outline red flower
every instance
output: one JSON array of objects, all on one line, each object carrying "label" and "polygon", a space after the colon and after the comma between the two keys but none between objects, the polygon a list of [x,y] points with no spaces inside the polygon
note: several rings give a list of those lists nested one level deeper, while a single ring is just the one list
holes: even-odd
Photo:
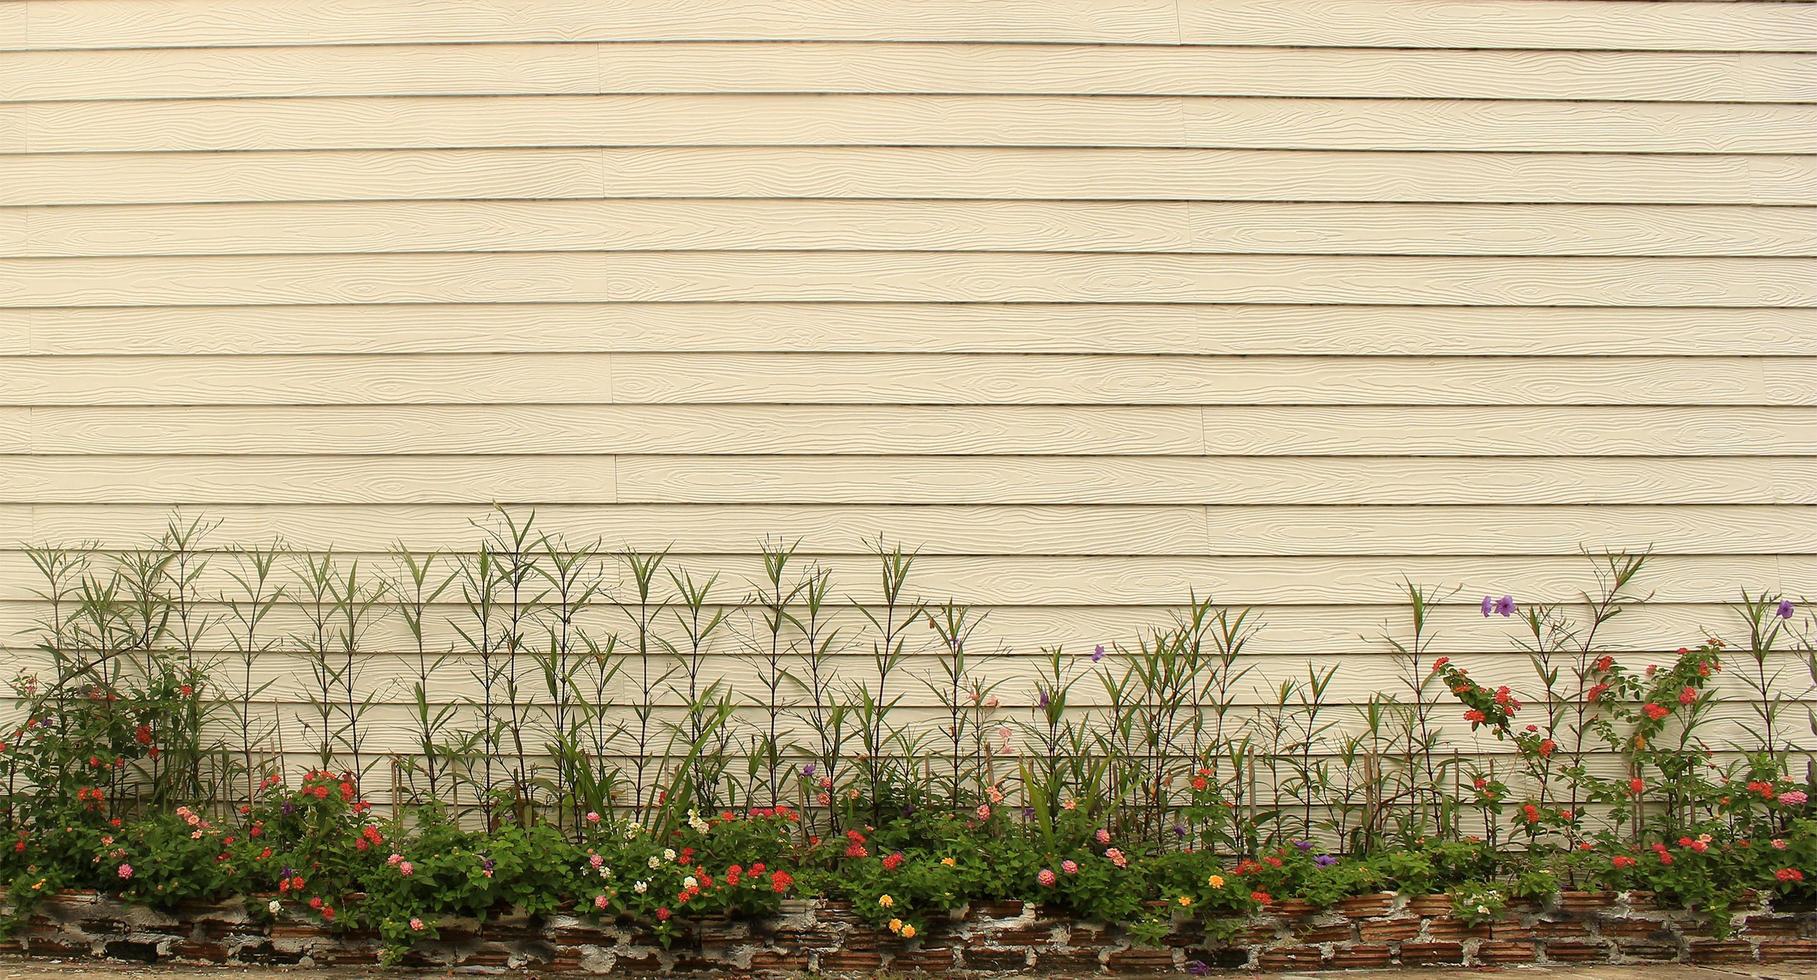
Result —
[{"label": "red flower", "polygon": [[1621,869],[1632,867],[1637,863],[1634,858],[1626,856],[1618,855],[1611,858],[1611,863],[1614,868]]},{"label": "red flower", "polygon": [[900,852],[895,852],[885,857],[882,862],[884,869],[890,871],[895,871],[904,861],[904,855]]},{"label": "red flower", "polygon": [[1527,804],[1522,807],[1526,822],[1530,825],[1535,824],[1540,820],[1540,812],[1537,806],[1533,804]]},{"label": "red flower", "polygon": [[142,745],[150,745],[152,734],[150,726],[146,724],[141,724],[136,728],[134,737],[137,742]]},{"label": "red flower", "polygon": [[661,922],[666,922],[671,918],[672,912],[667,906],[659,907],[656,913],[656,918]]},{"label": "red flower", "polygon": [[1661,719],[1670,713],[1669,709],[1654,703],[1648,703],[1643,706],[1642,711],[1648,718],[1656,721]]},{"label": "red flower", "polygon": [[335,910],[330,906],[324,906],[321,910],[321,914],[324,920],[331,921],[335,918]]},{"label": "red flower", "polygon": [[1614,663],[1612,656],[1605,655],[1597,659],[1593,666],[1596,671],[1601,672],[1607,672],[1613,667]]},{"label": "red flower", "polygon": [[1804,875],[1800,870],[1793,868],[1783,868],[1775,872],[1775,877],[1782,882],[1800,882],[1804,880]]},{"label": "red flower", "polygon": [[1266,905],[1271,904],[1273,900],[1271,896],[1265,891],[1258,890],[1252,892],[1250,897],[1255,901],[1261,904]]},{"label": "red flower", "polygon": [[1695,701],[1697,697],[1697,692],[1695,688],[1690,686],[1685,686],[1680,693],[1678,698],[1680,705],[1689,705]]},{"label": "red flower", "polygon": [[1467,710],[1464,714],[1464,718],[1474,724],[1478,724],[1485,721],[1486,717],[1483,711],[1474,708]]},{"label": "red flower", "polygon": [[1644,780],[1638,777],[1634,777],[1629,782],[1629,788],[1632,794],[1639,795],[1644,791],[1645,785]]},{"label": "red flower", "polygon": [[771,885],[772,891],[778,894],[786,893],[789,888],[793,883],[793,878],[787,871],[777,870],[771,876]]},{"label": "red flower", "polygon": [[1541,758],[1549,758],[1556,748],[1556,744],[1554,740],[1548,738],[1541,741],[1536,749]]}]

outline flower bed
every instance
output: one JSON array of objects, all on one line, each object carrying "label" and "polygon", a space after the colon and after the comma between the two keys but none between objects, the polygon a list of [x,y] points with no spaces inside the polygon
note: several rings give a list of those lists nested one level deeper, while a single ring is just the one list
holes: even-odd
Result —
[{"label": "flower bed", "polygon": [[[438,939],[417,945],[404,965],[440,968],[533,968],[539,972],[610,973],[921,971],[936,973],[1022,971],[1057,974],[1376,968],[1395,966],[1669,962],[1721,964],[1817,961],[1817,915],[1808,909],[1784,909],[1757,895],[1733,911],[1732,931],[1718,939],[1707,914],[1660,908],[1647,893],[1568,893],[1542,905],[1510,909],[1491,921],[1468,922],[1451,914],[1451,901],[1418,902],[1390,894],[1362,896],[1333,909],[1291,915],[1267,908],[1216,937],[1183,918],[1158,946],[1135,945],[1122,929],[1073,919],[1034,902],[980,903],[931,921],[925,933],[907,941],[856,919],[847,904],[824,900],[790,900],[774,915],[747,922],[719,919],[696,922],[665,947],[654,933],[627,925],[601,924],[567,913],[444,922]],[[384,940],[369,931],[331,931],[303,917],[254,918],[242,904],[190,905],[160,914],[88,891],[60,893],[39,906],[23,929],[0,949],[60,957],[170,963],[337,966],[371,964],[380,954]]]}]

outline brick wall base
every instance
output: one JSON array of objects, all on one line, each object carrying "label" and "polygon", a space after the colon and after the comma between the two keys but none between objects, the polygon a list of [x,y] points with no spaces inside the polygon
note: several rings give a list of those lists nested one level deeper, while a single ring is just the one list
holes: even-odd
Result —
[{"label": "brick wall base", "polygon": [[[1447,900],[1366,895],[1321,912],[1285,904],[1209,940],[1202,924],[1179,922],[1163,948],[1134,946],[1117,928],[1068,920],[1033,904],[995,903],[972,906],[944,921],[928,921],[924,934],[907,943],[858,921],[839,902],[794,900],[773,920],[700,923],[666,950],[635,928],[564,916],[442,922],[440,939],[419,943],[404,965],[482,971],[532,967],[535,971],[604,974],[772,973],[892,970],[949,974],[1019,971],[1053,974],[1148,973],[1204,967],[1271,971],[1405,966],[1678,962],[1720,964],[1817,961],[1817,911],[1775,909],[1764,899],[1752,899],[1734,911],[1731,934],[1718,939],[1707,914],[1658,907],[1645,893],[1567,893],[1542,907],[1513,908],[1499,921],[1472,926],[1450,916]],[[67,892],[44,902],[20,931],[0,942],[0,952],[147,963],[366,966],[375,962],[380,944],[375,935],[357,930],[332,932],[302,920],[255,921],[240,903],[195,906],[168,915],[85,892]]]}]

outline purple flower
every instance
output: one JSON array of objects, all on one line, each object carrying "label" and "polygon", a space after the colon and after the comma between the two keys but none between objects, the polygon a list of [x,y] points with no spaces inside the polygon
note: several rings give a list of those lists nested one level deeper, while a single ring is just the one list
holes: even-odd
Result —
[{"label": "purple flower", "polygon": [[1796,608],[1793,602],[1788,599],[1781,599],[1775,611],[1776,615],[1782,619],[1790,619],[1794,614]]},{"label": "purple flower", "polygon": [[1321,854],[1314,858],[1315,863],[1321,867],[1329,867],[1338,863],[1339,859],[1333,855],[1325,854]]},{"label": "purple flower", "polygon": [[1101,644],[1097,644],[1091,657],[1093,663],[1101,661],[1105,655],[1105,647]]},{"label": "purple flower", "polygon": [[1039,706],[1043,708],[1049,707],[1051,700],[1050,693],[1044,689],[1039,692],[1038,699]]},{"label": "purple flower", "polygon": [[1195,959],[1190,961],[1186,964],[1186,968],[1191,975],[1198,976],[1206,976],[1211,972],[1211,968],[1207,964],[1199,960]]},{"label": "purple flower", "polygon": [[1184,825],[1176,823],[1172,826],[1172,830],[1177,838],[1184,838],[1187,834],[1187,829]]},{"label": "purple flower", "polygon": [[1493,613],[1495,605],[1493,597],[1486,595],[1482,598],[1481,607],[1481,613],[1484,618],[1488,617]]},{"label": "purple flower", "polygon": [[1498,599],[1485,595],[1480,606],[1482,614],[1485,618],[1493,614],[1498,614],[1504,617],[1510,616],[1518,609],[1515,600],[1509,595],[1504,595]]},{"label": "purple flower", "polygon": [[1034,807],[1030,806],[1026,806],[1022,809],[1022,813],[1024,820],[1031,820],[1035,817],[1036,811]]},{"label": "purple flower", "polygon": [[1303,853],[1312,851],[1313,846],[1312,842],[1308,840],[1297,840],[1292,843],[1295,848]]},{"label": "purple flower", "polygon": [[815,764],[811,763],[806,763],[801,768],[801,773],[804,778],[813,778],[817,771]]}]

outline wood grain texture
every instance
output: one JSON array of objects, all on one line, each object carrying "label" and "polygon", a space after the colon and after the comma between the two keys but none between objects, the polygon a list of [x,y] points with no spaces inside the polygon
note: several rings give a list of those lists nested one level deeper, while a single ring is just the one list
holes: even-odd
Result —
[{"label": "wood grain texture", "polygon": [[1114,457],[765,456],[337,456],[262,456],[254,467],[235,457],[147,455],[95,456],[34,455],[1,458],[10,479],[0,485],[0,503],[139,503],[199,506],[241,503],[596,504],[619,503],[1135,504],[1482,505],[1527,504],[1817,504],[1817,457],[1626,458]]},{"label": "wood grain texture", "polygon": [[1709,206],[1442,205],[1131,202],[688,200],[404,202],[54,207],[0,209],[0,255],[31,257],[210,254],[311,254],[452,251],[675,251],[708,250],[1135,252],[1282,254],[1817,256],[1817,208]]},{"label": "wood grain texture", "polygon": [[0,260],[0,307],[44,307],[360,303],[583,302],[1162,302],[1195,303],[1752,307],[1817,307],[1817,260],[1773,258],[1699,258],[1101,255],[975,253],[563,253],[145,257]]},{"label": "wood grain texture", "polygon": [[134,454],[161,443],[209,455],[342,454],[595,455],[605,453],[692,455],[875,455],[902,452],[948,456],[1396,456],[1792,456],[1817,454],[1817,411],[1807,407],[1689,407],[1185,406],[671,405],[440,405],[254,406],[0,407],[0,436],[10,450],[79,455]]},{"label": "wood grain texture", "polygon": [[980,405],[1003,404],[1102,405],[1633,405],[1664,404],[1817,406],[1817,387],[1807,383],[1817,358],[1783,359],[1771,375],[1747,358],[1373,358],[1366,370],[1344,357],[1110,356],[1095,355],[715,354],[561,354],[5,358],[0,360],[0,405],[463,404]]},{"label": "wood grain texture", "polygon": [[3,40],[10,49],[115,48],[433,41],[834,39],[942,41],[1078,41],[1144,44],[1205,43],[1293,46],[1810,51],[1817,42],[1817,11],[1804,4],[1643,2],[1612,3],[1601,0],[1303,0],[1288,7],[1261,0],[1045,0],[1019,0],[985,5],[949,0],[902,5],[882,0],[803,0],[785,5],[743,2],[706,7],[655,0],[640,0],[603,6],[582,0],[375,2],[371,0],[324,0],[305,9],[277,0],[21,0],[30,28]]},{"label": "wood grain texture", "polygon": [[[1584,548],[1690,555],[1817,554],[1817,537],[1791,532],[1817,518],[1812,506],[1461,506],[1143,505],[978,505],[625,504],[606,508],[550,506],[536,512],[536,526],[576,545],[597,541],[611,555],[627,549],[695,554],[752,554],[764,541],[793,543],[806,555],[867,555],[879,540],[911,541],[925,555],[1298,556],[1578,556]],[[402,542],[415,549],[464,553],[494,517],[472,505],[284,505],[210,507],[207,520],[221,522],[210,537],[225,542],[272,536],[301,551],[380,555]],[[89,540],[106,547],[135,547],[171,513],[154,505],[0,505],[0,542]]]},{"label": "wood grain texture", "polygon": [[159,151],[602,146],[1025,146],[1757,154],[1817,153],[1817,106],[1715,103],[1579,103],[1368,99],[1161,97],[732,94],[722,95],[399,97],[0,103],[0,132],[17,132],[32,153]]},{"label": "wood grain texture", "polygon": [[[1596,587],[1594,567],[1580,557],[1504,556],[1183,557],[1175,556],[964,556],[928,554],[915,560],[916,587],[926,596],[964,596],[985,605],[1062,606],[1154,605],[1158,596],[1179,599],[1195,588],[1228,604],[1343,604],[1390,605],[1405,598],[1404,581],[1450,583],[1463,595],[1499,594],[1576,596]],[[1698,556],[1660,555],[1648,563],[1648,584],[1660,603],[1709,602],[1713,597],[1765,590],[1776,592],[1817,575],[1817,556],[1783,555],[1765,565],[1754,556]],[[876,603],[882,600],[874,555],[808,555],[839,582],[849,602]],[[751,554],[673,554],[701,579],[717,574],[727,583],[739,582],[755,568]],[[34,598],[31,558],[21,551],[0,552],[0,596],[11,602]],[[233,584],[229,568],[211,563],[195,579],[198,592],[217,593]]]},{"label": "wood grain texture", "polygon": [[1039,44],[844,42],[567,42],[80,50],[0,52],[0,92],[17,101],[431,95],[791,93],[1038,95],[1154,95],[1449,99],[1528,99],[1798,103],[1817,101],[1817,57],[1757,53],[1745,57],[1709,52],[1357,49]]},{"label": "wood grain texture", "polygon": [[49,308],[0,309],[0,352],[12,354],[172,354],[698,352],[900,352],[1206,354],[1295,354],[1480,356],[1741,355],[1810,356],[1817,353],[1817,310],[1806,308],[1550,308],[1542,318],[1520,307],[1457,307],[1158,304],[1057,304],[745,303],[582,303]]},{"label": "wood grain texture", "polygon": [[[214,545],[285,540],[386,568],[393,544],[470,549],[493,504],[537,510],[548,527],[610,548],[675,546],[675,560],[743,594],[764,540],[794,540],[839,582],[834,614],[856,623],[876,596],[870,547],[884,537],[922,548],[914,590],[981,605],[1011,651],[987,667],[1014,709],[1032,701],[1031,657],[1047,642],[1081,652],[1165,620],[1189,593],[1260,607],[1259,683],[1341,664],[1333,698],[1354,705],[1380,689],[1404,580],[1461,589],[1435,610],[1439,650],[1493,673],[1523,672],[1509,622],[1482,619],[1474,595],[1570,600],[1593,581],[1579,549],[1652,548],[1651,607],[1601,635],[1642,663],[1734,622],[1722,604],[1744,591],[1811,592],[1817,570],[1817,119],[1817,3],[1599,0],[816,0],[690,4],[654,0],[0,0],[0,635],[16,637],[42,614],[21,543],[88,539],[127,548],[159,529],[173,506],[222,518]],[[361,664],[395,719],[409,642],[395,617],[375,628]],[[298,714],[297,658],[279,654],[256,665],[275,711]],[[452,603],[431,616],[430,641],[458,647]],[[745,670],[729,647],[708,668],[737,684]],[[29,639],[0,640],[0,658],[30,663]],[[302,609],[280,604],[273,626],[303,629]],[[622,587],[622,564],[601,557],[602,582]],[[931,725],[931,701],[916,693],[905,710]],[[224,552],[200,582],[228,585]]]},{"label": "wood grain texture", "polygon": [[844,147],[658,148],[167,153],[0,156],[0,205],[462,199],[629,198],[759,198],[980,199],[1554,203],[1817,204],[1817,163],[1808,157],[1774,156],[1441,153],[1083,148]]}]

